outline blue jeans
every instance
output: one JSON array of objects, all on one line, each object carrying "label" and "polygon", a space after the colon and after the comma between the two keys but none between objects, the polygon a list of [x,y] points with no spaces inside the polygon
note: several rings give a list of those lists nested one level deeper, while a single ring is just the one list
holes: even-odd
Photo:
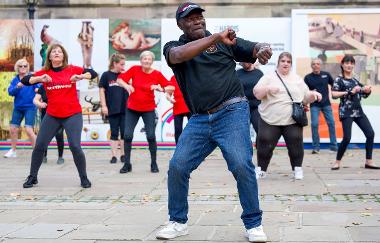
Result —
[{"label": "blue jeans", "polygon": [[168,187],[169,197],[168,204],[170,220],[180,223],[187,223],[188,205],[187,199],[189,188],[189,180],[191,172],[196,169],[213,150],[217,147],[221,149],[223,156],[227,163],[228,168],[232,173],[237,182],[237,186],[241,204],[243,211],[241,218],[246,228],[249,229],[261,225],[262,213],[259,206],[258,191],[252,158],[253,153],[249,127],[249,108],[247,102],[240,102],[225,107],[221,110],[212,114],[194,114],[190,119],[180,137],[174,155],[169,164],[168,179]]},{"label": "blue jeans", "polygon": [[311,106],[311,121],[312,141],[313,148],[319,151],[320,147],[319,126],[319,113],[322,111],[323,114],[327,124],[328,125],[330,141],[330,148],[337,148],[337,142],[336,138],[335,125],[332,109],[330,105],[321,107],[317,106]]}]

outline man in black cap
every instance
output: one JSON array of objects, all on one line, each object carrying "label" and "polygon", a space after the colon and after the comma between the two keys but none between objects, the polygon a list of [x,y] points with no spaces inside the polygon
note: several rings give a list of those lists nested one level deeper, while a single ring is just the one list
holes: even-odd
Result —
[{"label": "man in black cap", "polygon": [[187,198],[188,194],[190,173],[199,166],[204,159],[218,146],[221,150],[228,166],[236,181],[243,212],[241,216],[246,229],[246,235],[251,242],[265,242],[267,238],[261,225],[262,215],[259,205],[257,185],[252,158],[252,146],[250,138],[249,121],[249,106],[241,85],[235,72],[236,62],[249,62],[254,63],[258,58],[261,64],[266,64],[273,53],[268,44],[250,42],[237,37],[233,29],[227,29],[223,32],[212,34],[206,30],[205,20],[202,13],[205,10],[195,3],[187,2],[179,6],[176,13],[177,26],[185,33],[178,40],[165,43],[164,54],[168,65],[172,68],[187,105],[193,115],[180,137],[174,155],[170,162],[168,174],[168,188],[169,196],[168,203],[170,222],[155,235],[159,239],[169,239],[188,234],[187,223],[188,203]]}]

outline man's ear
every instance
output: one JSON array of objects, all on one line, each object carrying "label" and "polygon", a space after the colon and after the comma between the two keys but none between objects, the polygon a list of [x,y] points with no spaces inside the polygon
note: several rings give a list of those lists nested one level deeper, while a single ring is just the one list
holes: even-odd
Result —
[{"label": "man's ear", "polygon": [[179,28],[180,29],[183,31],[182,23],[183,25],[182,20],[183,19],[179,19],[177,22],[177,25]]}]

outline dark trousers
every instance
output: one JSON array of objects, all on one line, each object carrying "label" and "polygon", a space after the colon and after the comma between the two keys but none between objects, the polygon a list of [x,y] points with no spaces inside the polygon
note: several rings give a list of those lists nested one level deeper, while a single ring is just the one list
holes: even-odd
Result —
[{"label": "dark trousers", "polygon": [[258,133],[259,121],[260,115],[258,111],[258,108],[257,107],[253,108],[251,106],[250,111],[250,121],[256,133],[256,138]]},{"label": "dark trousers", "polygon": [[151,162],[156,163],[157,146],[155,134],[155,111],[144,112],[140,112],[128,109],[126,109],[125,118],[124,146],[126,163],[130,163],[130,159],[132,144],[134,130],[140,117],[142,117],[145,126],[145,130],[151,156]]},{"label": "dark trousers", "polygon": [[73,155],[75,165],[76,165],[80,178],[87,176],[86,169],[86,160],[80,144],[81,140],[81,135],[83,124],[82,113],[78,113],[66,118],[59,118],[53,117],[48,114],[47,113],[42,121],[41,128],[37,136],[36,143],[35,147],[32,153],[30,175],[35,176],[36,178],[43,159],[44,153],[53,137],[56,135],[59,129],[63,128],[66,132],[67,137],[70,149]]},{"label": "dark trousers", "polygon": [[183,123],[184,117],[187,117],[188,121],[190,119],[191,115],[190,113],[181,113],[183,114],[174,115],[174,119],[175,137],[175,141],[177,145],[180,136],[183,130]]},{"label": "dark trousers", "polygon": [[120,114],[116,114],[108,116],[108,118],[110,126],[111,134],[110,139],[113,140],[119,140],[119,135],[120,133],[120,138],[123,139],[125,130],[125,114],[123,113],[118,113]]},{"label": "dark trousers", "polygon": [[[55,136],[57,144],[58,152],[58,156],[61,157],[63,156],[64,146],[64,139],[63,130],[61,127]],[[41,111],[41,121],[42,121],[46,114],[46,111]],[[46,158],[47,154],[47,150],[46,149],[44,155]],[[42,123],[41,124],[42,126]]]},{"label": "dark trousers", "polygon": [[292,169],[293,171],[295,167],[301,167],[302,165],[304,153],[303,142],[303,129],[301,126],[294,124],[283,126],[277,126],[268,124],[260,118],[259,123],[258,135],[257,140],[257,155],[258,165],[262,171],[266,171],[267,169],[273,154],[273,150],[274,150],[281,135],[284,137],[288,151],[289,156]]},{"label": "dark trousers", "polygon": [[343,138],[339,146],[337,154],[336,160],[341,160],[346,150],[349,143],[350,143],[352,128],[352,123],[355,122],[363,132],[366,138],[366,142],[365,146],[366,150],[366,159],[370,160],[371,158],[372,160],[372,152],[373,148],[374,138],[375,135],[372,127],[366,115],[362,115],[364,116],[351,118],[352,117],[342,119],[341,121],[343,129]]}]

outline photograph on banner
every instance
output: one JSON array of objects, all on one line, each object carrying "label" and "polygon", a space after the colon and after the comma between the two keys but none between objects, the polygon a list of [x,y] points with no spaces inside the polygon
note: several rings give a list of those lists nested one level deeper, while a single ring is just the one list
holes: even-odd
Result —
[{"label": "photograph on banner", "polygon": [[[9,138],[9,123],[11,119],[13,108],[13,97],[8,94],[8,88],[15,75],[15,64],[18,59],[26,59],[32,70],[34,63],[34,48],[33,50],[34,42],[34,31],[33,22],[29,20],[13,19],[0,19],[0,115],[0,140],[5,140]],[[22,130],[21,138],[27,138],[26,134]]]},{"label": "photograph on banner", "polygon": [[161,19],[138,20],[110,19],[109,22],[109,53],[110,57],[113,53],[120,53],[125,55],[128,61],[139,60],[140,53],[146,50],[152,51],[156,56],[156,60],[160,60],[161,56],[160,54],[161,46]]},{"label": "photograph on banner", "polygon": [[[78,66],[85,68],[91,68],[100,74],[108,69],[108,58],[109,58],[107,46],[108,40],[108,30],[109,24],[107,19],[39,19],[35,21],[35,56],[35,70],[41,69],[46,61],[46,53],[49,45],[56,43],[62,44],[68,53],[69,63]],[[104,120],[100,111],[100,102],[98,85],[99,81],[99,77],[91,80],[82,80],[77,82],[76,86],[82,109],[84,124],[97,124],[100,126],[108,127],[108,124],[104,124]],[[100,139],[94,135],[93,138]]]},{"label": "photograph on banner", "polygon": [[[290,51],[291,37],[291,18],[211,18],[207,18],[207,30],[211,32],[212,34],[221,32],[229,27],[235,30],[237,37],[256,42],[265,42],[270,44],[273,51],[273,55],[268,64],[259,66],[259,69],[265,73],[274,71],[277,65],[277,60],[280,53],[284,51]],[[173,112],[171,109],[173,105],[168,102],[163,102],[161,107],[159,107],[161,116],[160,118],[163,141],[174,141],[174,127]],[[162,19],[162,28],[161,32],[162,42],[162,47],[168,42],[174,40],[178,40],[183,33],[178,27],[175,19]],[[166,63],[164,56],[162,56],[162,72],[168,79],[174,74]],[[268,29],[275,29],[279,31],[268,31]],[[239,64],[235,67],[238,69],[242,68]]]},{"label": "photograph on banner", "polygon": [[[341,75],[340,62],[345,54],[352,54],[356,60],[355,64],[354,75],[362,84],[372,86],[372,93],[368,98],[362,100],[363,108],[366,114],[372,122],[379,120],[380,106],[380,15],[380,9],[346,9],[342,10],[332,9],[325,9],[321,10],[294,10],[292,13],[292,46],[297,48],[292,49],[294,57],[294,67],[299,75],[304,76],[311,72],[310,65],[312,58],[320,58],[322,63],[321,69],[330,73],[334,79]],[[353,129],[352,142],[365,142],[365,137],[356,125]],[[322,122],[320,129],[322,141],[328,141],[328,126],[320,116],[320,123]],[[339,107],[339,98],[332,103],[335,121],[339,121],[338,109]],[[336,122],[337,138],[342,138],[342,128],[340,122]],[[376,133],[380,131],[378,128],[374,128]],[[380,142],[379,138],[375,138],[375,142]]]}]

